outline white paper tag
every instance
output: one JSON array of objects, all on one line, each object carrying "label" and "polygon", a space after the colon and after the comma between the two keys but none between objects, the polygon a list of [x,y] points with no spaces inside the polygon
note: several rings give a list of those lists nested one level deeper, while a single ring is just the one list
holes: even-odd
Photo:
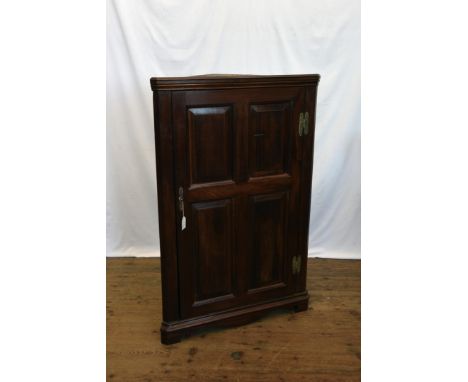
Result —
[{"label": "white paper tag", "polygon": [[184,216],[182,217],[181,226],[181,230],[184,230],[186,227],[186,217]]}]

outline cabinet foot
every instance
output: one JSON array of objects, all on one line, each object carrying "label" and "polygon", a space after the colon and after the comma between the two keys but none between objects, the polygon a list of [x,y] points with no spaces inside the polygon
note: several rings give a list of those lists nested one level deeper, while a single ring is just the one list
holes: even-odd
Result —
[{"label": "cabinet foot", "polygon": [[308,310],[308,300],[306,300],[299,303],[294,306],[294,310],[295,312],[299,312]]},{"label": "cabinet foot", "polygon": [[164,330],[160,330],[161,336],[161,343],[167,345],[174,344],[180,342],[181,340],[184,336],[184,334],[180,332],[168,332]]}]

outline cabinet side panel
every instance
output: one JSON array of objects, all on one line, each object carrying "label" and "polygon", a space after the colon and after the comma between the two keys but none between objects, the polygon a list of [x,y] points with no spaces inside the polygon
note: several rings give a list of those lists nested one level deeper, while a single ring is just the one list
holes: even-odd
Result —
[{"label": "cabinet side panel", "polygon": [[316,102],[317,90],[317,85],[305,87],[305,106],[304,110],[309,113],[309,133],[304,137],[303,148],[302,185],[301,183],[301,228],[299,238],[299,249],[298,254],[302,257],[300,274],[298,278],[297,291],[301,291],[306,289],[306,277],[308,250],[308,238],[310,215],[311,196],[313,164],[315,129]]},{"label": "cabinet side panel", "polygon": [[171,92],[165,91],[154,92],[153,99],[155,128],[156,159],[159,223],[161,262],[162,292],[163,308],[163,321],[168,322],[179,319],[179,311],[177,257],[176,235],[175,228],[176,224],[173,174],[174,170],[173,155],[172,111]]}]

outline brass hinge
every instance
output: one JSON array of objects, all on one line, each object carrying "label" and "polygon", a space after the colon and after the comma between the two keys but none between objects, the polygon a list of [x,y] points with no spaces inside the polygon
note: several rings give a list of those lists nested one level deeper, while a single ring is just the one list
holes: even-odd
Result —
[{"label": "brass hinge", "polygon": [[303,113],[300,113],[299,116],[299,125],[298,130],[299,136],[306,135],[308,135],[309,131],[309,113],[307,112]]},{"label": "brass hinge", "polygon": [[304,115],[305,114],[301,113],[299,115],[299,125],[298,130],[299,136],[301,136],[303,135],[304,125]]},{"label": "brass hinge", "polygon": [[309,131],[309,113],[307,112],[305,112],[303,124],[303,135],[308,135]]},{"label": "brass hinge", "polygon": [[292,261],[292,275],[299,274],[301,270],[301,257],[299,256],[293,256]]}]

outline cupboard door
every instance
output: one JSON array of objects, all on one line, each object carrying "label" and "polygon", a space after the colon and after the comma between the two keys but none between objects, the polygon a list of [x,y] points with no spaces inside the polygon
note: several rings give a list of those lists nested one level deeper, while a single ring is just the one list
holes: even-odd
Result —
[{"label": "cupboard door", "polygon": [[173,93],[173,123],[176,147],[175,160],[176,170],[175,181],[181,202],[177,202],[178,218],[178,264],[180,284],[180,313],[182,318],[192,317],[292,293],[291,259],[297,252],[298,236],[300,173],[300,141],[297,136],[298,116],[303,104],[303,91],[300,86],[273,89],[248,89],[181,91]]},{"label": "cupboard door", "polygon": [[273,99],[267,99],[267,95],[254,95],[249,101],[247,112],[249,145],[246,157],[248,164],[248,184],[252,185],[251,189],[243,196],[246,200],[242,214],[247,217],[248,224],[242,226],[244,238],[239,252],[245,254],[244,269],[249,280],[244,287],[246,295],[245,299],[249,303],[280,297],[294,292],[294,277],[291,266],[292,258],[298,251],[298,230],[300,223],[300,194],[302,141],[298,134],[299,113],[302,112],[304,93],[302,89],[285,89],[273,93]]}]

